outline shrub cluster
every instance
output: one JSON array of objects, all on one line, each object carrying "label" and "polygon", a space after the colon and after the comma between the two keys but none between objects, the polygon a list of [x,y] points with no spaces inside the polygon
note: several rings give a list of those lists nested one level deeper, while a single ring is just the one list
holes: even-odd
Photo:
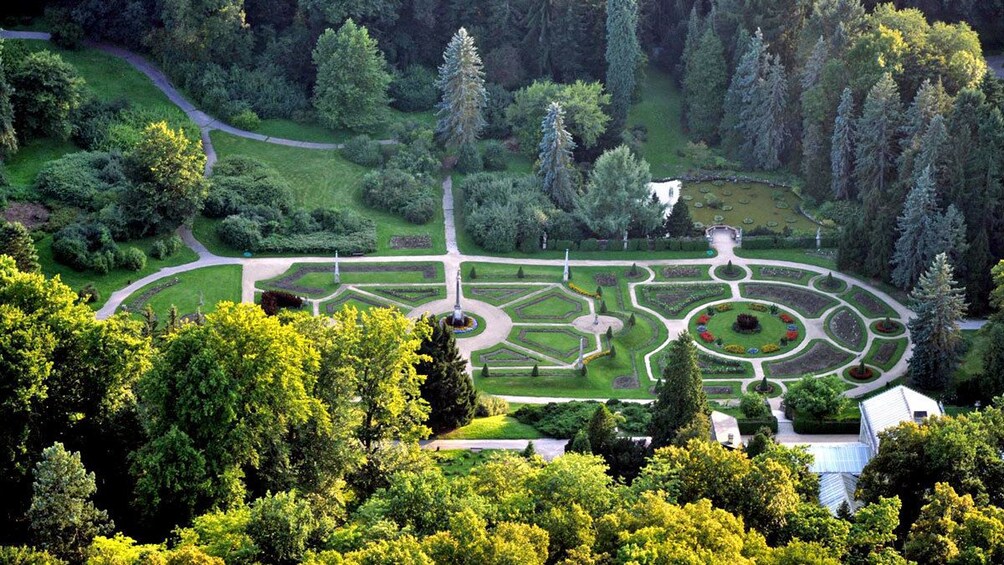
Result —
[{"label": "shrub cluster", "polygon": [[424,224],[430,221],[436,213],[437,203],[430,186],[405,170],[393,168],[387,168],[367,174],[363,181],[363,200],[367,205],[377,209],[386,210],[401,216],[411,223]]},{"label": "shrub cluster", "polygon": [[172,256],[178,252],[184,245],[181,239],[176,234],[171,236],[155,241],[150,252],[151,256],[157,259],[162,260]]},{"label": "shrub cluster", "polygon": [[461,188],[465,195],[465,228],[477,244],[488,251],[505,253],[517,250],[532,252],[539,250],[541,239],[549,217],[558,213],[540,188],[539,179],[531,175],[505,175],[482,173],[468,177]]},{"label": "shrub cluster", "polygon": [[402,72],[396,74],[389,88],[389,94],[392,99],[391,106],[405,112],[416,112],[432,109],[439,97],[439,93],[435,85],[436,76],[433,71],[423,65],[410,65]]},{"label": "shrub cluster", "polygon": [[381,147],[378,141],[372,139],[366,135],[358,135],[348,140],[344,145],[341,151],[343,157],[350,162],[360,165],[370,167],[374,167],[379,166],[382,162],[382,157]]},{"label": "shrub cluster", "polygon": [[304,90],[286,79],[275,66],[264,65],[253,68],[237,65],[225,68],[215,63],[193,63],[176,66],[186,91],[193,93],[200,106],[209,113],[238,127],[255,125],[259,118],[296,118],[304,116],[310,107]]},{"label": "shrub cluster", "polygon": [[134,271],[142,270],[146,265],[146,256],[142,250],[134,247],[123,249],[116,244],[108,227],[100,223],[92,222],[88,223],[75,223],[65,227],[54,235],[52,248],[56,260],[77,270],[91,269],[100,274],[106,274],[115,268],[123,268]]},{"label": "shrub cluster", "polygon": [[262,294],[260,306],[265,313],[270,316],[276,315],[282,308],[296,309],[300,308],[304,302],[302,298],[288,292],[282,291],[269,290]]},{"label": "shrub cluster", "polygon": [[[598,403],[594,401],[573,401],[565,403],[549,403],[545,405],[523,405],[512,416],[521,422],[533,426],[545,436],[570,439],[581,429],[586,426],[598,407]],[[611,400],[606,403],[611,411],[619,413],[623,420],[617,427],[624,432],[634,434],[644,433],[652,416],[647,406]]]},{"label": "shrub cluster", "polygon": [[499,397],[483,394],[479,394],[477,398],[477,403],[475,413],[475,417],[489,417],[507,414],[509,409],[508,402],[504,399]]}]

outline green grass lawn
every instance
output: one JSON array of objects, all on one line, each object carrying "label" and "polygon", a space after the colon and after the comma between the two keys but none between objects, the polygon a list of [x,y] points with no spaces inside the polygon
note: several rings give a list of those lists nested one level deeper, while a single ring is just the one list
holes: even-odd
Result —
[{"label": "green grass lawn", "polygon": [[441,450],[439,451],[430,451],[429,453],[433,460],[442,470],[444,475],[448,477],[459,477],[468,475],[473,468],[489,460],[495,453],[499,453],[502,450],[483,450],[475,452],[468,450]]},{"label": "green grass lawn", "polygon": [[[264,119],[254,131],[268,136],[305,141],[325,143],[341,143],[360,134],[347,130],[332,130],[317,123],[301,123],[286,119]],[[391,130],[394,124],[400,123],[411,120],[433,128],[437,122],[434,111],[429,111],[408,113],[391,108],[389,112],[389,118],[386,124],[375,132],[368,134],[372,139],[387,139],[391,137]]]},{"label": "green grass lawn", "polygon": [[515,327],[511,330],[508,341],[537,352],[543,355],[570,363],[574,362],[578,357],[580,338],[585,338],[585,349],[586,355],[595,348],[595,339],[570,327],[554,328],[525,327]]},{"label": "green grass lawn", "polygon": [[465,298],[481,301],[495,306],[499,306],[515,301],[528,294],[539,291],[547,287],[544,285],[509,286],[505,285],[488,285],[481,283],[474,284],[466,282],[462,284],[462,293]]},{"label": "green grass lawn", "polygon": [[643,155],[650,165],[653,177],[660,178],[681,174],[687,169],[694,168],[695,164],[678,154],[677,150],[685,147],[688,141],[682,122],[682,94],[670,75],[650,65],[646,70],[645,80],[641,85],[641,100],[631,108],[628,118],[628,126],[643,125],[647,127],[647,138],[642,147]]},{"label": "green grass lawn", "polygon": [[[352,266],[342,263],[340,270],[341,284],[335,284],[333,273],[334,269],[333,264],[319,263],[293,263],[287,271],[280,275],[257,283],[259,289],[285,290],[276,283],[294,277],[289,283],[303,288],[296,292],[312,298],[320,298],[331,295],[343,284],[385,284],[389,286],[413,283],[441,283],[445,281],[442,263],[369,263],[363,264],[369,271],[352,271]],[[419,268],[430,268],[434,270],[434,276],[427,279]],[[324,268],[324,272],[300,272],[304,268]],[[396,271],[390,269],[415,266],[416,270]],[[388,270],[378,270],[384,267]],[[314,289],[308,291],[302,289]]]},{"label": "green grass lawn", "polygon": [[[176,306],[180,315],[194,314],[199,308],[204,314],[214,311],[218,302],[222,301],[241,302],[241,289],[242,267],[238,265],[223,265],[198,269],[154,282],[142,288],[129,296],[124,303],[133,312],[141,311],[147,303],[152,307],[157,317],[162,323],[167,320],[171,306]],[[137,303],[148,290],[163,286],[173,279],[178,279],[178,283],[167,287],[148,298],[143,305]]]},{"label": "green grass lawn", "polygon": [[197,260],[196,254],[185,246],[176,254],[163,260],[156,259],[149,255],[150,250],[157,238],[148,238],[119,243],[121,248],[136,247],[147,253],[147,263],[145,268],[139,271],[130,271],[123,269],[115,269],[105,275],[100,275],[92,271],[77,271],[65,265],[56,262],[52,252],[52,236],[48,235],[36,243],[42,271],[48,277],[59,276],[63,282],[75,290],[79,290],[90,283],[100,292],[100,300],[89,305],[95,309],[100,308],[108,299],[111,293],[165,267],[177,266]]},{"label": "green grass lawn", "polygon": [[961,363],[957,370],[955,376],[957,380],[965,380],[974,377],[983,373],[983,358],[987,345],[986,337],[979,331],[969,330],[963,330],[962,333],[966,349]]},{"label": "green grass lawn", "polygon": [[[790,190],[778,187],[773,188],[763,183],[726,183],[720,181],[697,183],[684,183],[681,198],[687,203],[694,221],[709,225],[725,223],[732,226],[750,229],[761,226],[778,232],[789,226],[794,232],[814,235],[818,226],[799,212],[800,198]],[[713,208],[708,205],[709,199],[721,203],[720,208]]]},{"label": "green grass lawn", "polygon": [[505,308],[506,313],[516,322],[568,323],[580,316],[586,315],[590,312],[584,300],[573,297],[562,291],[555,289],[534,296]]},{"label": "green grass lawn", "polygon": [[6,160],[3,164],[9,182],[12,187],[32,187],[38,173],[48,162],[59,158],[67,154],[81,150],[71,142],[44,138],[33,140],[19,148],[18,152]]},{"label": "green grass lawn", "polygon": [[[907,338],[899,338],[897,339],[874,339],[865,356],[866,364],[884,370],[889,370],[898,362],[905,352],[907,345]],[[882,356],[887,359],[883,361],[876,360],[875,357],[883,346],[887,347],[887,351],[891,351],[891,354]],[[895,344],[895,349],[888,349],[888,348]]]},{"label": "green grass lawn", "polygon": [[[370,169],[348,162],[336,151],[316,150],[282,146],[237,137],[214,130],[211,135],[219,158],[238,154],[252,157],[276,169],[290,184],[296,204],[308,209],[321,208],[350,208],[376,222],[378,253],[385,255],[416,255],[445,253],[445,233],[441,209],[437,208],[436,214],[430,222],[424,225],[412,224],[395,215],[370,208],[363,203],[361,192],[363,178]],[[205,237],[209,231],[215,231],[215,222],[203,219],[196,223],[196,234],[202,242],[215,252],[224,255],[235,256],[241,253],[225,247],[216,237]],[[433,247],[426,249],[392,249],[389,242],[393,236],[429,235]],[[440,189],[437,182],[436,194],[438,199]]]},{"label": "green grass lawn", "polygon": [[521,422],[512,417],[504,415],[476,418],[468,425],[438,436],[437,439],[536,439],[542,437],[538,430],[532,426]]},{"label": "green grass lawn", "polygon": [[[550,265],[522,265],[523,279],[517,275],[521,267],[508,263],[485,263],[468,261],[461,264],[461,271],[465,281],[470,282],[544,282],[557,283],[562,281],[563,268],[562,264]],[[472,280],[469,275],[473,267],[478,278]],[[573,281],[575,269],[573,267]]]},{"label": "green grass lawn", "polygon": [[373,308],[382,308],[392,306],[382,300],[378,299],[351,291],[340,293],[337,297],[319,304],[319,315],[326,316],[334,313],[328,311],[329,307],[334,308],[335,311],[340,310],[349,304],[354,307],[360,312],[367,311]]},{"label": "green grass lawn", "polygon": [[[737,303],[733,309],[725,312],[716,312],[707,323],[707,330],[717,338],[722,338],[724,347],[731,344],[739,345],[745,348],[754,348],[761,349],[767,344],[778,344],[779,340],[787,334],[786,324],[780,320],[778,316],[774,316],[767,312],[752,310],[749,303]],[[746,334],[734,331],[732,327],[740,313],[755,315],[760,322],[761,331],[753,334]],[[769,355],[759,355],[756,357],[773,356],[790,351],[800,343],[805,337],[805,328],[800,323],[798,339],[790,342],[779,351]],[[692,336],[700,340],[697,320],[703,312],[690,318],[689,327]],[[716,344],[703,344],[708,347],[718,350]]]},{"label": "green grass lawn", "polygon": [[749,259],[760,259],[779,260],[797,262],[836,271],[836,251],[831,249],[823,249],[821,254],[814,249],[809,250],[795,249],[752,250],[736,248],[734,253],[738,256]]}]

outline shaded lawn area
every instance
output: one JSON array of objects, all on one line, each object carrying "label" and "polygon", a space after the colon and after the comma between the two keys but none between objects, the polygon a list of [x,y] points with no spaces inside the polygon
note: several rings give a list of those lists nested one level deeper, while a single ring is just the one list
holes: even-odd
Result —
[{"label": "shaded lawn area", "polygon": [[58,140],[47,138],[33,140],[20,147],[18,152],[4,161],[3,166],[11,187],[20,187],[27,188],[32,186],[38,173],[48,162],[59,158],[67,154],[80,151],[78,147],[69,141]]},{"label": "shaded lawn area", "polygon": [[[258,127],[254,131],[268,136],[305,141],[325,143],[341,143],[360,134],[349,130],[332,130],[316,122],[302,123],[287,119],[263,119]],[[390,107],[388,111],[388,119],[386,124],[376,131],[368,134],[372,139],[389,139],[394,125],[400,123],[412,121],[434,128],[437,123],[434,110],[419,112],[403,112]]]},{"label": "shaded lawn area", "polygon": [[983,358],[987,345],[987,340],[985,336],[981,331],[975,330],[963,330],[962,335],[966,349],[961,363],[956,371],[955,375],[956,381],[967,380],[983,373]]},{"label": "shaded lawn area", "polygon": [[[445,234],[441,207],[437,207],[436,215],[425,225],[412,224],[395,215],[367,207],[362,200],[362,179],[370,169],[351,163],[343,158],[338,151],[315,150],[283,146],[246,139],[215,131],[211,135],[218,157],[240,154],[254,158],[276,169],[290,183],[295,203],[308,209],[321,208],[349,208],[376,222],[378,253],[388,255],[445,254]],[[228,256],[238,256],[242,253],[224,246],[214,234],[216,221],[200,218],[195,227],[197,237],[215,253]],[[413,236],[426,235],[431,237],[432,249],[390,249],[390,241],[393,236]],[[435,194],[439,198],[441,189],[437,183]]]},{"label": "shaded lawn area", "polygon": [[119,243],[120,248],[138,247],[147,255],[147,263],[145,268],[139,271],[131,271],[123,269],[115,269],[105,275],[100,275],[92,271],[77,271],[68,266],[56,262],[52,252],[52,236],[48,235],[36,242],[39,258],[43,273],[48,277],[59,275],[62,281],[75,290],[79,290],[88,284],[93,284],[100,294],[100,299],[89,305],[94,309],[99,309],[108,299],[111,293],[165,267],[177,266],[197,260],[197,256],[190,248],[183,246],[176,254],[163,260],[154,259],[149,253],[155,241],[166,236],[146,238]]},{"label": "shaded lawn area", "polygon": [[682,94],[669,74],[650,65],[646,70],[645,79],[641,86],[641,100],[631,108],[628,118],[629,127],[641,125],[647,126],[647,139],[642,145],[642,154],[650,164],[653,177],[658,178],[678,175],[695,166],[690,160],[677,154],[677,150],[684,148],[689,141],[682,124]]},{"label": "shaded lawn area", "polygon": [[[131,295],[124,303],[133,312],[144,309],[145,305],[133,304],[146,292],[163,285],[173,279],[179,279],[178,283],[167,287],[148,298],[145,303],[151,306],[161,324],[166,323],[171,306],[175,306],[181,316],[194,313],[201,308],[203,314],[215,311],[217,303],[222,301],[241,302],[241,290],[242,267],[238,265],[224,265],[197,269],[157,281],[146,286]],[[138,313],[133,314],[138,317]]]},{"label": "shaded lawn area", "polygon": [[543,437],[537,429],[530,425],[525,424],[510,416],[504,415],[500,415],[482,418],[476,418],[468,425],[437,436],[438,439],[535,439]]}]

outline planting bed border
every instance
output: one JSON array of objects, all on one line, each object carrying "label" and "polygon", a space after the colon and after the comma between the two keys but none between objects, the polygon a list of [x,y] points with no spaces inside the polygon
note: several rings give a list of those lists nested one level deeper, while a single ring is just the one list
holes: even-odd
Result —
[{"label": "planting bed border", "polygon": [[[803,286],[809,286],[810,281],[818,274],[814,271],[810,271],[793,267],[781,267],[770,265],[755,264],[748,266],[752,272],[752,278],[756,280],[772,282],[786,282]],[[763,271],[773,269],[793,274],[797,273],[799,277],[795,278],[779,274],[775,276],[768,275]]]},{"label": "planting bed border", "polygon": [[811,282],[811,287],[817,291],[836,295],[840,295],[847,291],[848,287],[848,283],[842,279],[834,278],[835,282],[839,283],[835,289],[827,289],[824,285],[828,275],[824,274],[815,277]]},{"label": "planting bed border", "polygon": [[[875,338],[865,355],[865,361],[867,365],[880,369],[884,371],[888,371],[899,362],[905,353],[909,341],[904,337],[890,339],[880,338]],[[876,358],[884,346],[888,352],[888,357],[884,361]],[[894,348],[889,346],[894,344]]]},{"label": "planting bed border", "polygon": [[756,379],[749,383],[745,387],[745,392],[749,393],[754,392],[765,396],[768,398],[774,398],[782,396],[782,387],[779,383],[768,378],[768,384],[772,387],[770,392],[765,394],[756,388],[762,381],[762,379]]},{"label": "planting bed border", "polygon": [[882,323],[885,318],[871,322],[869,325],[870,330],[879,338],[892,338],[901,336],[905,334],[907,330],[906,325],[900,320],[893,318],[890,319],[899,326],[898,330],[893,332],[884,332],[877,329],[878,324]]},{"label": "planting bed border", "polygon": [[[868,333],[864,322],[856,310],[847,306],[841,306],[832,312],[826,319],[823,326],[827,336],[838,344],[857,352],[862,352],[867,342]],[[857,328],[859,335],[857,340],[852,342],[840,336],[833,325],[837,321],[837,317],[842,315],[850,316]]]},{"label": "planting bed border", "polygon": [[141,313],[144,307],[154,296],[167,289],[177,285],[182,282],[180,277],[176,276],[155,286],[145,291],[137,297],[127,303],[122,303],[119,308],[120,312]]},{"label": "planting bed border", "polygon": [[340,310],[342,306],[351,300],[355,300],[372,307],[381,308],[393,306],[370,296],[355,292],[351,290],[347,290],[335,297],[320,304],[319,311],[322,315],[332,315],[335,311]]},{"label": "planting bed border", "polygon": [[[364,287],[360,286],[356,288],[362,288],[366,291],[412,307],[418,307],[424,304],[437,300],[445,298],[446,294],[445,288],[441,285],[417,286],[373,287]],[[414,297],[410,294],[419,294],[425,296]]]},{"label": "planting bed border", "polygon": [[[560,290],[554,289],[539,294],[527,300],[522,300],[505,308],[506,313],[510,315],[514,322],[551,322],[555,323],[570,322],[576,318],[583,315],[588,309],[586,305],[582,300],[569,296]],[[522,312],[527,308],[543,303],[552,299],[563,301],[573,306],[572,310],[560,316],[554,315],[542,315],[527,314]]]},{"label": "planting bed border", "polygon": [[[688,318],[688,314],[694,310],[708,303],[731,297],[729,286],[723,283],[717,283],[677,285],[661,283],[662,284],[648,284],[639,286],[639,303],[657,312],[665,318],[681,320]],[[679,291],[681,296],[689,297],[687,301],[674,300],[662,301],[655,298],[659,291]],[[692,289],[710,291],[718,289],[714,295],[706,294],[695,298],[684,292]]]},{"label": "planting bed border", "polygon": [[[839,304],[837,300],[829,296],[821,294],[806,287],[764,282],[754,282],[750,283],[740,283],[739,288],[742,297],[775,304],[791,309],[808,318],[813,319],[819,318],[826,311]],[[813,300],[817,303],[806,303]],[[786,297],[783,293],[790,293]]]},{"label": "planting bed border", "polygon": [[655,280],[662,282],[711,281],[710,265],[692,265],[682,264],[680,265],[657,265],[652,267],[656,274]]},{"label": "planting bed border", "polygon": [[[853,285],[844,293],[839,296],[852,305],[866,319],[870,319],[890,317],[894,318],[898,316],[897,312],[883,300],[869,291],[857,285]],[[860,297],[864,297],[865,301],[861,301]],[[871,304],[867,304],[870,300]]]},{"label": "planting bed border", "polygon": [[726,281],[740,281],[749,278],[751,271],[743,266],[733,264],[733,268],[737,270],[736,275],[729,275],[724,272],[728,267],[727,263],[725,265],[718,265],[714,267],[713,272],[714,277]]},{"label": "planting bed border", "polygon": [[[492,367],[497,365],[501,367],[514,366],[519,367],[546,364],[549,362],[539,356],[535,356],[531,354],[515,348],[514,344],[504,341],[491,347],[473,352],[471,356],[471,362],[473,366],[478,367],[486,364]],[[498,354],[501,358],[493,358],[492,354]],[[511,355],[507,359],[505,355]]]},{"label": "planting bed border", "polygon": [[[465,297],[487,303],[498,307],[515,302],[525,297],[530,294],[541,291],[549,286],[543,284],[537,285],[515,286],[485,284],[463,283],[463,293]],[[501,291],[501,295],[492,294],[490,291]]]},{"label": "planting bed border", "polygon": [[[810,342],[807,347],[795,356],[763,364],[764,372],[770,377],[781,379],[801,378],[805,374],[819,375],[830,373],[854,360],[854,355],[835,347],[826,340],[817,339]],[[783,369],[779,372],[778,367],[800,363],[809,363],[808,367],[797,367],[791,370]]]},{"label": "planting bed border", "polygon": [[526,334],[539,333],[550,333],[563,334],[580,339],[586,337],[586,352],[591,351],[595,346],[595,341],[590,341],[590,336],[577,332],[570,328],[556,327],[530,327],[514,327],[507,341],[521,346],[546,356],[570,363],[577,361],[579,348],[578,344],[570,350],[564,351],[555,348],[532,340]]}]

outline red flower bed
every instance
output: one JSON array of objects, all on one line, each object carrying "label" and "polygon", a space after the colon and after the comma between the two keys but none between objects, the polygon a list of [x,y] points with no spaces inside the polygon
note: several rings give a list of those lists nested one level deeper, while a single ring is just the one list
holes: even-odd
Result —
[{"label": "red flower bed", "polygon": [[779,317],[783,322],[787,324],[794,323],[794,318],[788,314],[784,313],[780,313]]},{"label": "red flower bed", "polygon": [[701,339],[705,342],[706,342],[710,343],[715,341],[715,336],[711,333],[707,331],[700,333],[700,335]]},{"label": "red flower bed", "polygon": [[706,314],[703,314],[698,318],[697,323],[701,325],[705,325],[710,321],[710,317]]},{"label": "red flower bed", "polygon": [[787,331],[786,335],[786,339],[790,340],[788,341],[793,341],[798,339],[798,335],[799,335],[797,331]]}]

